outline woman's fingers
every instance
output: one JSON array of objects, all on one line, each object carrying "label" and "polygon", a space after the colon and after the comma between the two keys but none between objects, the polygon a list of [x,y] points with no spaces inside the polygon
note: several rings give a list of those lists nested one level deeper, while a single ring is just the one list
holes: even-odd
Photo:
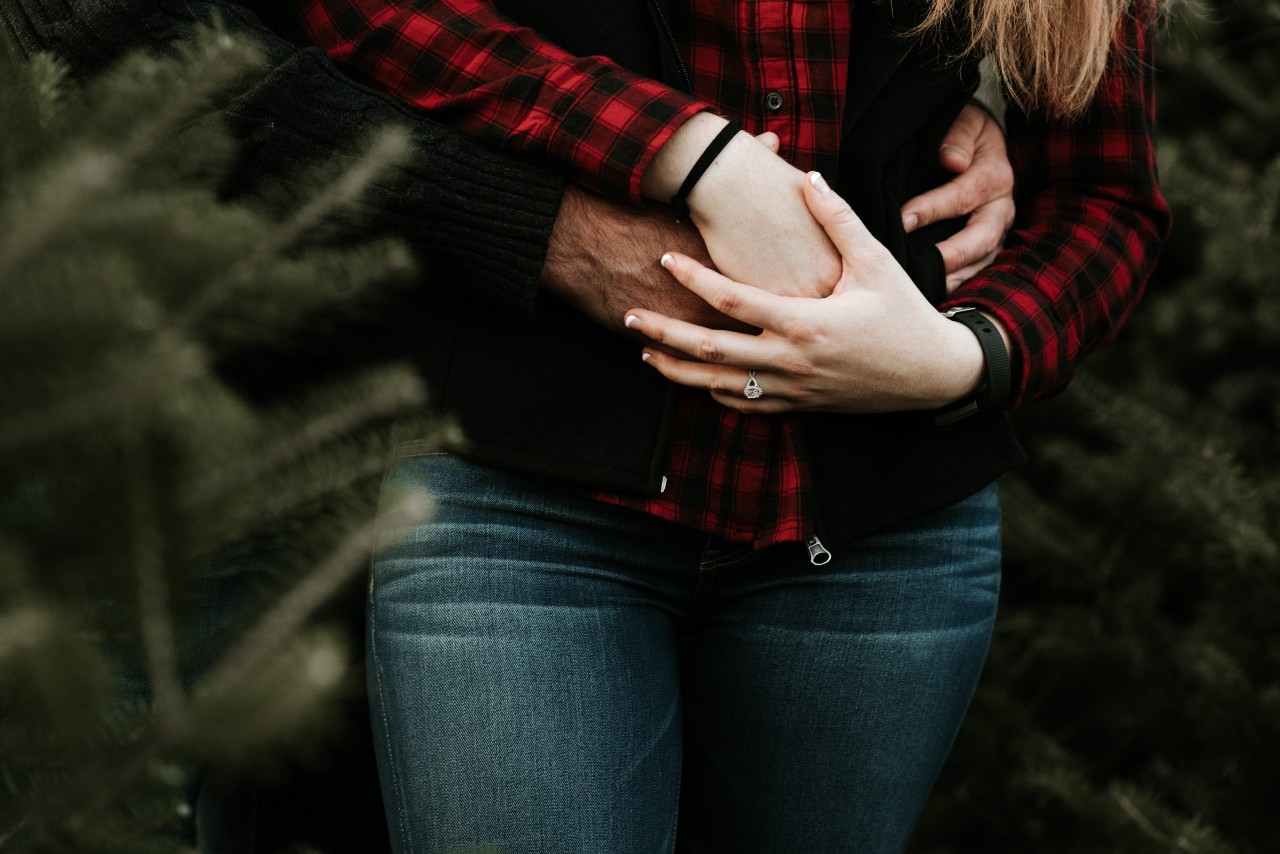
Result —
[{"label": "woman's fingers", "polygon": [[787,298],[775,295],[756,287],[739,283],[680,253],[667,253],[661,257],[661,265],[687,288],[721,313],[754,327],[771,328],[790,317],[792,313]]},{"label": "woman's fingers", "polygon": [[807,176],[804,189],[805,199],[811,213],[824,230],[841,255],[847,268],[850,263],[856,263],[869,253],[884,252],[883,246],[874,238],[846,201],[832,190],[819,172],[810,172]]},{"label": "woman's fingers", "polygon": [[643,354],[645,361],[669,380],[688,387],[707,390],[721,404],[740,411],[762,414],[772,414],[791,410],[793,406],[780,378],[756,372],[757,384],[764,394],[757,398],[747,398],[745,391],[750,379],[749,369],[709,364],[681,359],[647,347]]},{"label": "woman's fingers", "polygon": [[771,339],[731,331],[711,329],[643,310],[634,310],[628,313],[625,322],[627,329],[642,335],[655,346],[664,350],[681,354],[704,364],[742,367],[763,363],[774,358],[775,345]]}]

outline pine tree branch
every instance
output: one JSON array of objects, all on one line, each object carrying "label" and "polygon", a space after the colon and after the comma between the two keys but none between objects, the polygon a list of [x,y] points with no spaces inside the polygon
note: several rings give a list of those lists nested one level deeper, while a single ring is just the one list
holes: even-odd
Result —
[{"label": "pine tree branch", "polygon": [[324,499],[336,495],[352,495],[358,483],[383,475],[386,467],[385,449],[377,453],[370,453],[337,474],[326,471],[312,473],[302,485],[291,485],[286,489],[272,489],[271,495],[223,509],[217,527],[198,536],[200,546],[195,553],[211,556],[226,548],[235,546],[257,531],[266,530]]},{"label": "pine tree branch", "polygon": [[1111,795],[1123,811],[1143,833],[1166,849],[1187,852],[1191,854],[1201,854],[1200,849],[1188,846],[1184,838],[1173,838],[1161,832],[1130,798],[1122,792],[1112,790]]},{"label": "pine tree branch", "polygon": [[1215,51],[1203,51],[1198,53],[1195,60],[1188,63],[1203,80],[1211,84],[1221,97],[1243,113],[1252,121],[1264,125],[1275,120],[1280,108],[1275,101],[1261,96],[1254,91],[1246,79],[1234,68],[1226,63]]},{"label": "pine tree branch", "polygon": [[318,193],[306,204],[259,242],[248,256],[214,281],[177,313],[172,323],[172,330],[181,332],[194,328],[210,310],[253,279],[263,267],[276,260],[304,234],[332,213],[353,203],[363,194],[378,175],[405,160],[411,151],[408,135],[399,130],[387,129],[378,133],[371,144],[369,152]]},{"label": "pine tree branch", "polygon": [[0,613],[0,663],[12,656],[26,653],[44,641],[55,628],[55,622],[45,609],[32,604],[24,604]]},{"label": "pine tree branch", "polygon": [[16,279],[15,272],[30,258],[46,250],[49,243],[68,230],[70,224],[81,215],[86,207],[115,186],[122,170],[122,161],[118,155],[95,150],[79,152],[58,168],[37,181],[34,197],[18,202],[10,202],[9,206],[20,209],[25,213],[0,240],[0,291]]},{"label": "pine tree branch", "polygon": [[163,547],[154,499],[153,479],[146,449],[142,448],[134,454],[133,479],[130,492],[133,528],[134,566],[138,581],[138,597],[142,636],[152,691],[155,716],[162,726],[175,717],[183,702],[183,698],[175,653],[176,647],[168,600],[169,596],[163,568]]},{"label": "pine tree branch", "polygon": [[154,775],[158,763],[193,734],[201,703],[214,702],[236,690],[245,678],[273,653],[278,651],[333,594],[367,566],[379,532],[414,525],[425,519],[426,509],[422,499],[411,495],[385,511],[380,518],[356,529],[314,570],[305,576],[250,628],[196,686],[188,700],[179,695],[166,719],[157,713],[132,742],[122,746],[118,754],[85,764],[73,778],[59,777],[0,807],[0,850],[20,835],[51,821],[64,822],[69,815],[90,816],[112,802],[127,785]]},{"label": "pine tree branch", "polygon": [[204,374],[206,369],[202,359],[167,336],[162,335],[153,348],[153,356],[147,360],[148,370],[102,389],[66,399],[45,408],[0,419],[0,453],[29,445],[48,441],[135,410],[168,392]]},{"label": "pine tree branch", "polygon": [[409,496],[388,510],[377,520],[367,523],[345,538],[317,568],[305,576],[247,631],[208,674],[200,680],[193,691],[195,700],[221,696],[228,692],[268,655],[279,648],[326,601],[347,581],[367,566],[379,532],[387,528],[400,528],[422,521],[426,516],[425,506],[419,497]]},{"label": "pine tree branch", "polygon": [[144,777],[157,756],[161,741],[157,731],[149,730],[139,740],[122,746],[116,755],[101,758],[78,769],[75,778],[58,777],[44,785],[23,793],[23,797],[9,802],[0,811],[0,851],[20,835],[51,821],[65,824],[69,816],[92,814],[117,797],[122,789],[131,782]]},{"label": "pine tree branch", "polygon": [[298,430],[258,453],[249,455],[238,465],[221,466],[209,476],[202,479],[192,490],[188,502],[192,508],[216,499],[229,490],[250,482],[259,482],[270,473],[292,460],[299,459],[331,442],[354,434],[362,425],[404,412],[424,399],[424,392],[416,376],[406,374],[392,377],[359,400],[338,408],[328,407],[322,417],[313,419]]},{"label": "pine tree branch", "polygon": [[[31,257],[47,249],[49,243],[69,230],[72,223],[107,192],[117,187],[125,176],[155,148],[174,134],[184,121],[204,108],[214,96],[228,89],[249,70],[262,64],[262,57],[255,49],[234,40],[226,34],[209,31],[193,50],[193,64],[188,85],[176,91],[150,120],[140,123],[115,152],[92,149],[78,152],[47,176],[34,182],[36,198],[10,205],[23,211],[0,238],[0,290],[14,278],[14,273]],[[147,59],[153,69],[159,69],[159,60]]]}]

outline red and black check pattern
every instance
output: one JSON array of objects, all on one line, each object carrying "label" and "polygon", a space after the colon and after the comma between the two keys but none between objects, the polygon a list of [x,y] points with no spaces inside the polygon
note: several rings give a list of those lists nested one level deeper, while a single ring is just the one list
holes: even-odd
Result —
[{"label": "red and black check pattern", "polygon": [[1109,67],[1089,112],[1070,126],[1009,112],[1008,148],[1018,183],[1018,210],[1015,225],[995,262],[955,291],[946,306],[973,305],[1002,321],[1014,344],[1013,406],[1061,391],[1076,371],[1082,357],[1112,338],[1140,297],[1170,223],[1169,211],[1157,184],[1153,72],[1149,29],[1133,16],[1123,18]]},{"label": "red and black check pattern", "polygon": [[309,40],[366,81],[494,146],[566,168],[579,184],[599,192],[640,201],[640,179],[653,156],[682,123],[709,105],[647,78],[639,77],[600,57],[574,57],[527,29],[508,21],[481,0],[433,0],[429,2],[392,2],[388,0],[286,0],[283,15]]},{"label": "red and black check pattern", "polygon": [[[801,3],[779,0],[730,3],[693,0],[674,11],[672,26],[681,51],[689,60],[695,94],[714,104],[721,114],[739,119],[751,134],[772,131],[779,136],[782,156],[798,168],[833,174],[838,153],[853,22],[849,0]],[[813,522],[806,510],[809,477],[797,418],[744,415],[719,406],[706,393],[684,390],[679,397],[667,491],[659,497],[598,495],[602,499],[638,509],[733,541],[753,543],[757,548],[807,539]]]},{"label": "red and black check pattern", "polygon": [[[820,2],[692,0],[674,4],[671,26],[692,74],[694,98],[635,76],[602,59],[573,57],[476,0],[399,3],[386,0],[289,0],[307,37],[371,82],[484,140],[564,166],[583,186],[638,200],[640,179],[652,157],[681,123],[707,107],[739,120],[749,132],[777,132],[783,157],[800,168],[832,172],[839,146],[849,50],[860,29],[849,0]],[[1016,345],[1014,402],[1024,403],[1062,388],[1083,354],[1108,339],[1136,301],[1169,220],[1155,180],[1149,45],[1137,23],[1126,19],[1115,59],[1087,118],[1070,128],[1027,117],[1010,117],[1009,145],[1019,182],[1019,221],[994,265],[956,291],[948,305],[977,305],[1003,321]],[[687,391],[679,399],[667,491],[659,497],[600,495],[600,499],[629,506],[726,538],[763,546],[806,538],[806,464],[796,418],[741,415],[718,406],[704,393]]]}]

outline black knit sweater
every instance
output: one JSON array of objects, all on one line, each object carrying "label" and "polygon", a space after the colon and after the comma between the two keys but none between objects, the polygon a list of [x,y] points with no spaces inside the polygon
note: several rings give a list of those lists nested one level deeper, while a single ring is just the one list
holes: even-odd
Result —
[{"label": "black knit sweater", "polygon": [[218,0],[6,0],[0,8],[0,25],[21,52],[51,51],[63,59],[77,76],[93,73],[135,47],[165,52],[175,40],[191,34],[197,24],[219,21],[229,30],[253,38],[267,56],[271,71],[253,87],[227,104],[223,112],[233,133],[244,142],[241,178],[250,186],[256,176],[289,174],[301,163],[320,163],[353,149],[376,126],[394,124],[409,128],[418,150],[411,163],[372,188],[367,202],[378,212],[364,223],[369,235],[394,234],[408,242],[433,280],[464,282],[468,294],[510,311],[531,312],[548,241],[563,191],[563,178],[552,172],[487,150],[468,138],[348,79],[317,49],[301,49],[276,37],[251,10],[253,3]]}]

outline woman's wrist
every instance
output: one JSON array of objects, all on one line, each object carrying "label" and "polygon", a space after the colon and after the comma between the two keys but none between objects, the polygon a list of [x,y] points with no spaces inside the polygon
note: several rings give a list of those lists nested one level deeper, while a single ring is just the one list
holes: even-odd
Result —
[{"label": "woman's wrist", "polygon": [[926,384],[933,386],[922,409],[942,408],[973,397],[982,386],[985,376],[985,361],[981,346],[973,334],[960,325],[938,315],[938,331],[944,342],[938,352],[937,361],[929,370],[930,380]]},{"label": "woman's wrist", "polygon": [[993,366],[988,359],[988,350],[979,339],[979,331],[966,324],[956,322],[947,314],[939,315],[940,319],[946,319],[946,325],[940,328],[950,340],[946,350],[949,355],[944,362],[948,369],[942,378],[946,385],[942,392],[944,400],[938,404],[940,408],[981,396],[992,378],[992,370],[1003,371],[1001,397],[1008,397],[1010,339],[1008,333],[1000,322],[986,313],[970,309],[965,309],[983,318],[988,326],[999,335],[1005,356],[1003,366]]},{"label": "woman's wrist", "polygon": [[[710,112],[704,112],[696,115],[683,124],[657,152],[641,180],[641,192],[647,198],[663,202],[669,201],[679,188],[702,154],[728,124],[728,120]],[[715,169],[717,164],[713,162],[707,171]]]}]

